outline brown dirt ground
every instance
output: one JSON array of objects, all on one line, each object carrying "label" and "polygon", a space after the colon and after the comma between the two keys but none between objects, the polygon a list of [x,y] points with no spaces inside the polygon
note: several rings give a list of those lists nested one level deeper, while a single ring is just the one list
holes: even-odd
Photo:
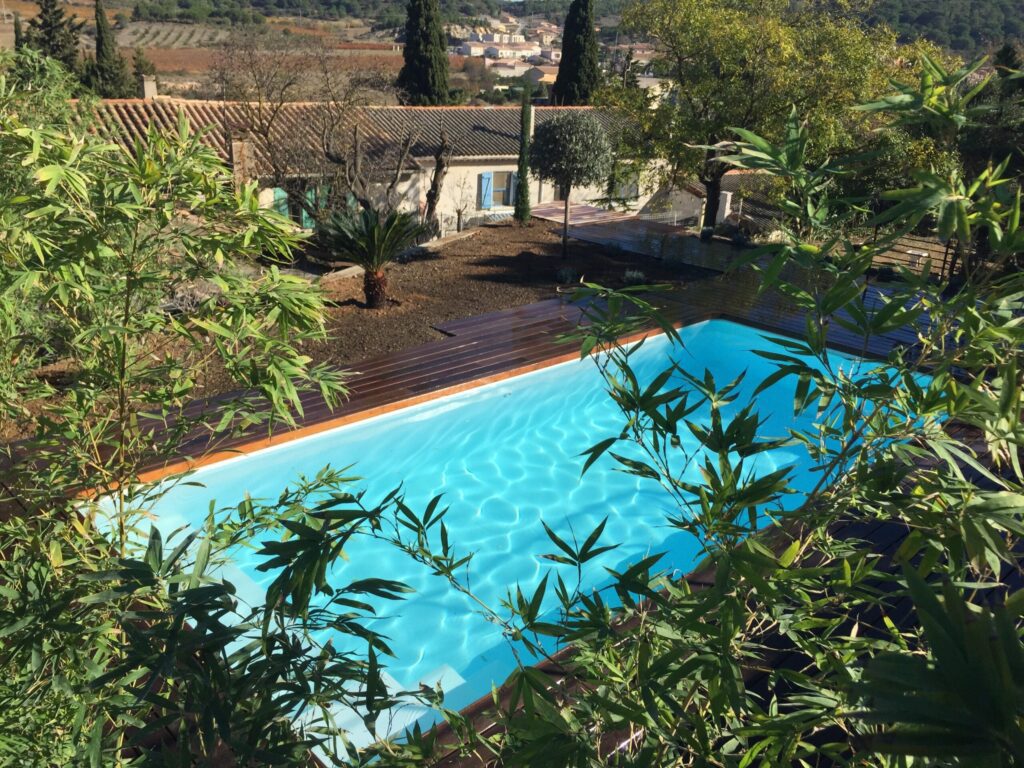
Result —
[{"label": "brown dirt ground", "polygon": [[[305,350],[315,360],[347,368],[361,360],[402,350],[445,337],[433,327],[445,322],[509,308],[555,297],[559,288],[570,291],[572,286],[560,286],[556,277],[560,269],[568,268],[587,281],[614,287],[623,287],[626,270],[640,270],[647,282],[681,283],[701,279],[710,273],[678,265],[666,265],[649,258],[570,240],[569,256],[562,259],[560,235],[556,225],[536,220],[524,228],[510,222],[482,227],[473,236],[447,244],[436,253],[427,254],[403,264],[391,264],[388,269],[390,303],[377,311],[364,308],[361,276],[330,281],[327,293],[332,306],[328,311],[328,340],[307,346]],[[211,395],[230,390],[230,382],[220,370],[210,370],[204,381],[205,394]]]}]

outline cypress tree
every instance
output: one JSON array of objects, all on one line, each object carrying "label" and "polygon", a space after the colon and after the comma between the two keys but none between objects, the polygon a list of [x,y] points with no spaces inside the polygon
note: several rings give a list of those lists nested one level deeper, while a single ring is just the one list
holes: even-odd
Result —
[{"label": "cypress tree", "polygon": [[532,117],[529,87],[523,87],[520,122],[520,136],[518,164],[514,206],[514,218],[522,225],[526,225],[529,221],[531,213],[529,181],[529,163],[530,137],[532,126]]},{"label": "cypress tree", "polygon": [[59,0],[37,0],[40,12],[28,22],[28,33],[25,42],[38,50],[45,55],[59,62],[71,72],[78,71],[78,56],[79,38],[83,23],[66,16]]},{"label": "cypress tree", "polygon": [[439,105],[447,103],[449,98],[448,77],[447,38],[442,26],[440,9],[438,0],[409,0],[405,33],[404,64],[399,74],[397,84],[400,90],[402,102],[411,105]]},{"label": "cypress tree", "polygon": [[599,50],[596,36],[593,0],[573,0],[568,10],[563,31],[562,56],[557,77],[552,92],[553,99],[556,104],[570,106],[588,104],[600,84]]},{"label": "cypress tree", "polygon": [[100,96],[106,98],[122,98],[134,95],[135,88],[130,78],[127,64],[117,48],[116,36],[107,18],[102,0],[96,0],[95,6],[96,39],[95,58],[88,66],[86,79],[89,86]]},{"label": "cypress tree", "polygon": [[21,50],[25,44],[25,37],[22,25],[20,14],[15,14],[13,25],[14,39],[14,50],[17,51]]}]

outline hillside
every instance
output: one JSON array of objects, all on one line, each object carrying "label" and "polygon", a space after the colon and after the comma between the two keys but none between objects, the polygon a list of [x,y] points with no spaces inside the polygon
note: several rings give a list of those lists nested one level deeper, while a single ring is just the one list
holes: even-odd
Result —
[{"label": "hillside", "polygon": [[[893,27],[905,40],[923,36],[944,47],[965,55],[983,52],[1008,40],[1024,40],[1024,2],[1020,0],[877,0],[867,18],[868,23],[883,23]],[[201,22],[215,20],[233,23],[280,15],[325,18],[351,17],[376,20],[380,27],[400,27],[404,17],[405,0],[137,0],[133,16],[136,20]],[[495,15],[502,7],[517,15],[542,15],[560,21],[571,0],[519,0],[515,3],[496,0],[441,0],[442,10],[449,19],[463,22],[468,18]],[[594,0],[598,17],[617,14],[629,0]]]},{"label": "hillside", "polygon": [[[136,20],[202,22],[209,20],[221,20],[232,23],[249,21],[254,16],[293,16],[328,19],[348,18],[371,19],[378,21],[381,26],[399,26],[404,22],[405,0],[137,0],[132,17]],[[443,12],[451,19],[464,21],[469,17],[498,14],[503,4],[499,0],[441,0]]]},{"label": "hillside", "polygon": [[[967,55],[984,52],[1009,40],[1024,41],[1024,0],[875,0],[866,20],[873,24],[886,24],[899,33],[904,40],[924,37],[948,49]],[[569,0],[524,0],[505,4],[506,9],[514,13],[539,14],[562,17],[569,4]],[[619,13],[628,0],[595,0],[595,9],[598,17]]]}]

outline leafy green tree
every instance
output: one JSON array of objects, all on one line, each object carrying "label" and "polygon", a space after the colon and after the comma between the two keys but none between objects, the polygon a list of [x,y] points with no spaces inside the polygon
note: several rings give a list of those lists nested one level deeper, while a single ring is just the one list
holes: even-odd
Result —
[{"label": "leafy green tree", "polygon": [[639,89],[639,77],[637,72],[639,63],[634,60],[634,52],[631,47],[622,61],[620,70],[621,72],[621,83],[624,88],[631,89]]},{"label": "leafy green tree", "polygon": [[523,87],[521,109],[519,151],[516,181],[514,217],[521,225],[527,224],[531,216],[530,192],[529,183],[531,134],[533,130],[532,121],[532,108],[529,89]]},{"label": "leafy green tree", "polygon": [[398,77],[397,84],[403,103],[411,105],[440,105],[448,103],[449,97],[448,74],[447,38],[443,28],[439,0],[408,0],[403,57],[404,63]]},{"label": "leafy green tree", "polygon": [[60,0],[36,0],[40,10],[28,23],[26,43],[37,49],[47,56],[59,62],[71,73],[79,70],[79,39],[84,23],[67,16]]},{"label": "leafy green tree", "polygon": [[364,269],[364,293],[367,308],[377,308],[383,306],[387,298],[387,279],[384,268],[428,231],[415,214],[391,210],[385,213],[374,209],[361,209],[357,212],[334,212],[322,226],[322,233],[328,248],[343,258]]},{"label": "leafy green tree", "polygon": [[638,146],[667,161],[670,177],[697,178],[706,189],[703,226],[714,226],[718,217],[722,177],[728,169],[717,160],[721,144],[732,138],[731,128],[738,127],[775,139],[781,134],[791,105],[796,105],[813,127],[816,150],[823,155],[856,144],[855,135],[869,130],[848,108],[880,92],[888,80],[890,62],[896,61],[892,36],[883,31],[864,30],[858,20],[830,15],[817,4],[795,4],[782,0],[754,3],[725,0],[654,0],[631,5],[624,18],[633,28],[659,40],[659,63],[672,83],[672,93],[659,101],[654,110],[635,102],[629,112],[635,122],[644,127]]},{"label": "leafy green tree", "polygon": [[596,32],[593,0],[573,0],[566,16],[562,42],[562,56],[557,77],[552,89],[552,97],[555,104],[569,106],[589,104],[602,81]]},{"label": "leafy green tree", "polygon": [[96,36],[95,41],[95,58],[86,63],[84,81],[98,96],[105,98],[127,98],[135,95],[136,88],[129,73],[127,63],[121,55],[117,45],[116,35],[112,28],[106,15],[103,0],[96,0],[95,11]]},{"label": "leafy green tree", "polygon": [[564,213],[562,247],[563,258],[568,255],[568,228],[570,216],[570,197],[573,189],[585,185],[603,183],[607,178],[611,165],[611,149],[606,132],[595,117],[583,111],[564,112],[537,126],[530,150],[530,168],[542,179],[552,182],[564,197]]}]

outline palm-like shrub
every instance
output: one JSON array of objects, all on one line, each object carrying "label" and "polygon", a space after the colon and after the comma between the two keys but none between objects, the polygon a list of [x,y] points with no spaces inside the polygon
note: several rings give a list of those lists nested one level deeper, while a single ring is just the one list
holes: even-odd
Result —
[{"label": "palm-like shrub", "polygon": [[330,250],[364,269],[364,294],[367,307],[376,309],[384,304],[387,292],[387,278],[383,269],[427,231],[414,214],[393,211],[386,213],[375,210],[362,210],[358,213],[342,212],[332,214],[322,226],[324,241]]}]

